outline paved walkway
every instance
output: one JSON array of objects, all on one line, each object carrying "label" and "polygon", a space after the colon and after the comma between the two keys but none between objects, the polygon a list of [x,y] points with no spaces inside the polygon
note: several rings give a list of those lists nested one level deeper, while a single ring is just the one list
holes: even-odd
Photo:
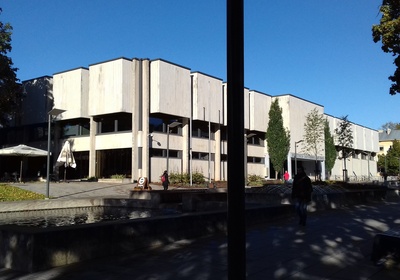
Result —
[{"label": "paved walkway", "polygon": [[[121,198],[125,198],[129,197],[129,192],[137,185],[132,183],[119,183],[97,182],[68,181],[70,182],[51,183],[49,186],[49,196],[53,199],[64,199],[83,198],[98,197]],[[45,182],[33,182],[29,183],[15,183],[13,185],[22,189],[28,190],[45,195],[47,186]],[[151,185],[153,190],[162,190],[162,185]]]},{"label": "paved walkway", "polygon": [[[381,202],[367,205],[361,205],[346,209],[325,211],[310,213],[308,226],[304,228],[299,227],[295,218],[284,219],[280,221],[251,227],[247,231],[247,240],[246,267],[248,278],[254,280],[283,279],[307,279],[358,280],[371,279],[375,280],[400,279],[400,267],[390,267],[389,261],[379,266],[374,265],[370,260],[373,237],[378,233],[400,226],[400,203]],[[194,240],[186,240],[152,251],[134,253],[122,256],[115,256],[66,266],[29,274],[20,273],[7,270],[0,270],[0,279],[124,279],[152,280],[181,279],[199,280],[208,279],[227,279],[227,250],[226,237],[221,234],[211,237]],[[101,194],[102,189],[107,196],[111,190],[115,190],[113,197],[122,196],[128,187],[121,185],[109,186],[93,183],[51,185],[51,196],[63,196],[78,197]],[[93,184],[93,189],[89,190],[86,184]],[[81,190],[72,189],[81,186]],[[70,188],[71,193],[64,188]]]}]

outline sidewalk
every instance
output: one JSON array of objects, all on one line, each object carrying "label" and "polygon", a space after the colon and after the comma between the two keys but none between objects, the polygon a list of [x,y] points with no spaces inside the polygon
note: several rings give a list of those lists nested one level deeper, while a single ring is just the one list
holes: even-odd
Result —
[{"label": "sidewalk", "polygon": [[[345,279],[357,280],[371,279],[375,280],[400,279],[400,267],[389,269],[383,266],[375,266],[370,260],[373,239],[376,234],[400,226],[400,203],[381,202],[367,205],[359,205],[351,208],[310,213],[308,225],[304,229],[298,226],[295,217],[277,222],[255,226],[247,229],[247,243],[246,264],[248,279],[256,280],[281,279],[330,279],[334,280]],[[0,279],[136,279],[140,280],[195,279],[227,279],[227,249],[226,238],[223,234],[210,237],[194,240],[184,240],[153,251],[132,253],[124,256],[116,256],[55,268],[45,271],[30,274],[26,274],[0,269]],[[106,186],[94,183],[75,183],[75,188],[81,186],[81,190],[70,188],[70,193],[66,195],[67,184],[51,185],[51,196],[66,196],[75,197],[114,192],[115,197],[123,196],[125,191],[132,186]],[[93,189],[89,190],[86,184],[93,184]]]},{"label": "sidewalk", "polygon": [[[84,198],[97,197],[120,198],[128,198],[130,190],[133,190],[136,184],[130,183],[116,183],[94,182],[68,181],[70,182],[61,182],[57,183],[51,182],[49,186],[49,196],[53,199],[63,199]],[[29,183],[14,183],[13,186],[41,194],[46,195],[46,182],[33,182]],[[151,184],[153,190],[161,190],[163,186]]]}]

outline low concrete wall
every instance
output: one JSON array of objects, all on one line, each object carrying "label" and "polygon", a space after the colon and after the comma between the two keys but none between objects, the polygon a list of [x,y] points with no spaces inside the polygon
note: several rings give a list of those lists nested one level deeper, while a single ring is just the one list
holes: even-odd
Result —
[{"label": "low concrete wall", "polygon": [[[226,231],[226,211],[215,211],[204,213],[193,213],[174,216],[124,221],[116,221],[66,227],[46,228],[27,228],[15,226],[0,226],[0,267],[31,272],[105,256],[109,256],[130,251],[141,250],[163,245],[184,239],[196,238]],[[274,220],[291,215],[292,207],[288,205],[246,209],[246,221],[248,225]]]}]

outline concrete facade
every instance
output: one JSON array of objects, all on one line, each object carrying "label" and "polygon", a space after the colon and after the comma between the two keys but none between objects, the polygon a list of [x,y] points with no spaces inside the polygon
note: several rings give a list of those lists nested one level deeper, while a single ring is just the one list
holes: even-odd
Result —
[{"label": "concrete facade", "polygon": [[[170,173],[202,173],[207,181],[227,180],[227,109],[226,98],[228,93],[226,84],[221,79],[199,72],[193,72],[188,68],[160,59],[155,60],[120,58],[54,74],[53,77],[46,77],[25,82],[27,93],[21,112],[22,117],[14,128],[30,125],[46,125],[47,112],[54,108],[67,110],[55,119],[53,154],[58,155],[64,141],[68,139],[72,144],[72,149],[78,159],[77,177],[91,177],[106,178],[114,174],[123,174],[133,181],[141,177],[148,177],[151,182],[159,181],[160,176],[168,164]],[[243,88],[246,142],[247,173],[267,178],[274,178],[275,174],[270,163],[265,136],[268,123],[268,113],[273,100],[278,99],[283,113],[284,126],[291,132],[290,149],[285,167],[292,176],[294,172],[294,157],[304,167],[309,175],[314,176],[314,156],[306,154],[302,151],[302,142],[295,149],[295,143],[304,137],[304,124],[307,114],[315,108],[328,119],[332,135],[339,122],[339,118],[324,114],[323,106],[289,94],[273,96],[254,90]],[[347,166],[349,176],[358,179],[377,175],[377,159],[376,155],[379,151],[378,131],[356,124],[352,124],[355,156],[349,159]],[[332,171],[332,179],[340,179],[342,174],[342,161],[338,159]],[[35,141],[23,138],[24,144],[40,147],[46,147],[46,138]],[[326,178],[324,163],[325,156],[322,148],[318,158],[322,172],[322,179]],[[0,143],[3,147],[22,143],[14,143],[3,136]],[[174,122],[179,124],[167,131],[168,125]],[[33,112],[29,110],[33,105],[38,109]],[[35,104],[52,104],[52,106],[39,106]],[[46,87],[32,87],[46,83]],[[37,94],[40,90],[46,93]]]}]

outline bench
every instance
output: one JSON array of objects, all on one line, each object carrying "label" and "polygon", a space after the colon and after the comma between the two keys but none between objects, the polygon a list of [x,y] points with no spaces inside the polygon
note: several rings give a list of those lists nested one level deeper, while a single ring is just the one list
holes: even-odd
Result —
[{"label": "bench", "polygon": [[395,228],[380,234],[377,234],[374,238],[372,251],[371,260],[376,264],[380,263],[386,258],[390,256],[398,261],[399,261],[400,257],[400,228]]}]

